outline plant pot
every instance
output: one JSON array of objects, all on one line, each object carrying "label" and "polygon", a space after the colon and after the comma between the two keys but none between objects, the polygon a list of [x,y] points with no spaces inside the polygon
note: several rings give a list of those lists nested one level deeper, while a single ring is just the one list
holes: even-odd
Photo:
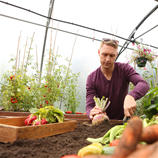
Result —
[{"label": "plant pot", "polygon": [[137,66],[140,67],[145,67],[146,63],[148,59],[144,57],[140,57],[136,59]]}]

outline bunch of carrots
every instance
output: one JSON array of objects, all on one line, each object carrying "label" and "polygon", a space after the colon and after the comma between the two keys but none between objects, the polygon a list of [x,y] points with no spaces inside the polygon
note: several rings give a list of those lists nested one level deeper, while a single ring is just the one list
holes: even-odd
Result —
[{"label": "bunch of carrots", "polygon": [[[158,157],[158,125],[154,125],[148,126],[143,128],[142,122],[140,118],[136,116],[132,118],[131,118],[123,133],[121,138],[112,155],[90,155],[82,157],[84,158],[147,158],[151,157],[154,158]],[[144,143],[139,143],[142,142]]]}]

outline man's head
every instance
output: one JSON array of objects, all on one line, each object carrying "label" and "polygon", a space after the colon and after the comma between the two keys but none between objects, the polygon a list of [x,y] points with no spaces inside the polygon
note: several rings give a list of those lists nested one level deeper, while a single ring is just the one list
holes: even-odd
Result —
[{"label": "man's head", "polygon": [[107,45],[114,47],[116,49],[118,49],[118,45],[119,41],[112,39],[107,38],[103,38],[100,45],[100,50],[101,48],[104,44]]},{"label": "man's head", "polygon": [[107,69],[113,68],[115,60],[118,54],[118,41],[112,39],[108,39],[104,38],[103,39],[100,45],[100,49],[98,50],[98,54],[100,57],[100,61],[102,68]]}]

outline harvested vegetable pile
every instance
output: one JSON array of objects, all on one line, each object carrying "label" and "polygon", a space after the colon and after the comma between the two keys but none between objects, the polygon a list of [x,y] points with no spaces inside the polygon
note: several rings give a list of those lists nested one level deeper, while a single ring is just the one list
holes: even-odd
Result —
[{"label": "harvested vegetable pile", "polygon": [[53,123],[57,122],[62,123],[64,120],[64,112],[59,109],[54,107],[55,106],[46,106],[43,108],[39,108],[41,109],[35,108],[33,108],[29,110],[31,113],[27,118],[25,121],[25,125],[32,125],[32,126],[45,124],[49,123]]},{"label": "harvested vegetable pile", "polygon": [[111,125],[106,121],[105,121],[103,122],[97,126],[87,126],[83,124],[77,124],[77,127],[75,131],[70,132],[62,134],[55,136],[34,140],[19,140],[12,143],[8,143],[6,144],[0,142],[0,158],[30,158],[34,157],[37,158],[59,158],[64,155],[73,154],[77,154],[79,150],[83,147],[92,144],[85,139],[89,137],[93,138],[97,138],[101,137],[111,128],[117,124],[111,124]]}]

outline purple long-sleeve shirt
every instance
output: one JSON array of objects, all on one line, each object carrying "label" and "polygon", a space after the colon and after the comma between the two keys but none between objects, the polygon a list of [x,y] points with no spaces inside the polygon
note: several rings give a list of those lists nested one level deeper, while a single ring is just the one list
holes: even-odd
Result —
[{"label": "purple long-sleeve shirt", "polygon": [[[101,70],[101,67],[98,68],[89,75],[87,79],[86,88],[86,113],[89,119],[90,111],[94,108],[95,104],[93,97],[95,96],[100,98],[101,99],[103,95],[106,98],[108,98],[108,101],[111,101],[110,105],[106,110],[107,116],[111,119],[116,119],[118,120],[123,119],[124,115],[123,103],[124,103],[125,96],[128,94],[134,97],[136,101],[138,99],[139,99],[145,95],[149,89],[149,86],[147,82],[135,71],[133,67],[126,63],[123,63],[115,62],[115,64],[111,79],[112,80],[107,80],[105,76],[103,74]],[[130,82],[132,82],[135,86],[135,87],[132,91],[128,93],[129,83]]]}]

